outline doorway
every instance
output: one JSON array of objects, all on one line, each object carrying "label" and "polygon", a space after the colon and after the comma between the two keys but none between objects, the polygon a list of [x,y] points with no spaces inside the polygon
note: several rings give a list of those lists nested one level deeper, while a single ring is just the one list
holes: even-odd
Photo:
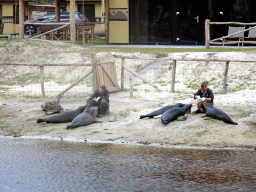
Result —
[{"label": "doorway", "polygon": [[200,44],[204,42],[204,22],[206,18],[207,14],[207,1],[203,0],[199,0],[196,2],[189,0],[172,0],[168,1],[164,0],[130,0],[130,43],[135,44],[139,43],[154,44]]},{"label": "doorway", "polygon": [[[95,5],[93,4],[85,4],[84,6],[85,16],[88,18],[89,22],[95,22]],[[81,12],[82,14],[82,4],[79,4],[78,7],[78,12]]]}]

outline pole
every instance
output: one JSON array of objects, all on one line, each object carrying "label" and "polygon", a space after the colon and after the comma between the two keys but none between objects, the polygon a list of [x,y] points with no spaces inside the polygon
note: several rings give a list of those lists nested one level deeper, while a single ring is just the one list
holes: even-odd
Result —
[{"label": "pole", "polygon": [[75,18],[75,0],[70,0],[70,38],[72,43],[76,43],[76,33]]},{"label": "pole", "polygon": [[223,94],[226,94],[227,92],[227,79],[229,64],[229,62],[226,62],[225,67],[224,75],[223,88]]},{"label": "pole", "polygon": [[209,48],[210,36],[210,20],[208,19],[206,19],[205,24],[205,48]]},{"label": "pole", "polygon": [[174,93],[175,91],[175,81],[176,67],[176,60],[173,60],[173,66],[172,79],[171,92]]},{"label": "pole", "polygon": [[121,61],[121,90],[124,90],[124,58],[122,58]]}]

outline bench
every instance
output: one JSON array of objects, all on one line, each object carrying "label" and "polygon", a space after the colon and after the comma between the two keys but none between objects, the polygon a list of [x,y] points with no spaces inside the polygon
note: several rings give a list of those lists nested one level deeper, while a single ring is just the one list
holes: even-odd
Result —
[{"label": "bench", "polygon": [[8,36],[7,35],[5,36],[6,35],[1,35],[0,38],[6,38],[6,40],[8,40]]}]

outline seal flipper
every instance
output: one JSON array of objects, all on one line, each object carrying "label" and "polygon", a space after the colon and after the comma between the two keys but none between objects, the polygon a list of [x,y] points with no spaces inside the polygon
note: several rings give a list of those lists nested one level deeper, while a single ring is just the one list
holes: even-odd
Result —
[{"label": "seal flipper", "polygon": [[233,121],[225,120],[223,120],[225,123],[230,124],[238,125],[238,123]]},{"label": "seal flipper", "polygon": [[201,116],[201,118],[208,117],[207,115],[203,115],[205,116]]},{"label": "seal flipper", "polygon": [[43,119],[39,119],[38,118],[37,123],[45,122],[45,120]]}]

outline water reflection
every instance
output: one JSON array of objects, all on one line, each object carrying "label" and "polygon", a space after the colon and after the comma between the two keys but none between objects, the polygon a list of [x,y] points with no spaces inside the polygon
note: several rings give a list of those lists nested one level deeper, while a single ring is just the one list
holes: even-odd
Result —
[{"label": "water reflection", "polygon": [[13,139],[0,138],[0,168],[1,172],[0,187],[0,191],[217,191],[221,190],[226,191],[256,191],[256,151],[210,150],[174,149],[153,147],[110,144],[100,144],[78,143],[59,141]]}]

